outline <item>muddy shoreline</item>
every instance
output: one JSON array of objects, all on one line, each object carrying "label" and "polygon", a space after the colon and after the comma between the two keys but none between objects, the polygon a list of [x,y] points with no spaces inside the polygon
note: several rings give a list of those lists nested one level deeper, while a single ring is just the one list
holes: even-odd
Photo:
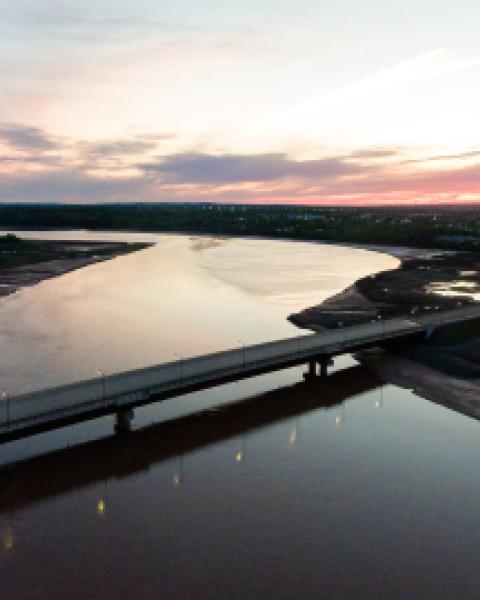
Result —
[{"label": "muddy shoreline", "polygon": [[429,251],[406,249],[384,248],[383,251],[399,258],[400,262],[397,268],[367,276],[359,280],[341,292],[317,305],[305,309],[288,317],[289,321],[298,327],[315,331],[319,331],[368,322],[375,319],[430,314],[434,311],[448,310],[474,304],[480,296],[480,257],[477,253],[467,252]]},{"label": "muddy shoreline", "polygon": [[48,252],[59,256],[50,260],[29,263],[9,268],[0,268],[0,298],[14,293],[22,288],[32,286],[44,280],[56,277],[78,269],[150,247],[153,244],[145,243],[111,242],[59,241],[48,241],[43,240],[39,241]]},{"label": "muddy shoreline", "polygon": [[[317,332],[397,316],[413,318],[433,312],[477,304],[480,297],[480,258],[476,252],[432,252],[390,249],[382,248],[401,260],[398,268],[372,275],[357,281],[340,293],[315,306],[307,308],[288,317],[295,326]],[[480,419],[480,321],[457,327],[446,327],[436,332],[431,339],[400,346],[389,350],[379,348],[358,353],[354,356],[360,363],[370,368],[387,383],[411,390],[419,396],[476,419]]]}]

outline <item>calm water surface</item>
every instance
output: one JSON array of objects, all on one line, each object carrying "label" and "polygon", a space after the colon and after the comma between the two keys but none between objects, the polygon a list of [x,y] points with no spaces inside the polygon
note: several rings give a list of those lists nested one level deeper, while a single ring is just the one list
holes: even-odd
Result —
[{"label": "calm water surface", "polygon": [[[336,369],[326,383],[303,384],[299,367],[152,405],[136,411],[135,430],[129,437],[113,438],[110,417],[1,446],[0,536],[0,598],[68,598],[476,598],[480,597],[478,507],[480,503],[480,432],[477,422],[430,403],[409,392],[384,383],[349,357],[336,360]],[[397,261],[386,255],[340,247],[275,241],[235,240],[165,236],[65,232],[42,235],[59,238],[155,240],[157,246],[39,284],[0,301],[1,386],[15,393],[92,376],[98,368],[108,373],[220,349],[296,334],[286,315],[327,298],[367,273],[393,267]]]}]

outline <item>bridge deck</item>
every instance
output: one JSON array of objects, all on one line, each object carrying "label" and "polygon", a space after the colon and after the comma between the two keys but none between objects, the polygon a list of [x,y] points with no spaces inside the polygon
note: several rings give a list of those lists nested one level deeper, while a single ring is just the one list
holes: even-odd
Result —
[{"label": "bridge deck", "polygon": [[117,412],[164,398],[273,370],[354,351],[387,342],[424,334],[429,326],[456,322],[480,317],[480,309],[471,311],[460,310],[415,320],[398,318],[355,326],[322,333],[295,337],[161,364],[150,367],[93,379],[36,392],[4,397],[0,407],[0,440],[20,437],[38,430],[58,427],[65,423],[82,420],[105,414]]}]

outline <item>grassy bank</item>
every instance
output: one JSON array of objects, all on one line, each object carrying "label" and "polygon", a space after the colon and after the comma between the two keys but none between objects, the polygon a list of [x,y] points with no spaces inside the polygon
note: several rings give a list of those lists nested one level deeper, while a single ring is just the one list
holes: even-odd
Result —
[{"label": "grassy bank", "polygon": [[417,316],[434,312],[455,309],[476,303],[473,295],[480,294],[480,255],[476,252],[466,252],[450,253],[434,253],[423,258],[405,258],[398,268],[385,271],[358,280],[354,286],[316,306],[308,308],[289,317],[290,321],[301,327],[316,330],[359,324],[379,318],[386,318],[398,316]]},{"label": "grassy bank", "polygon": [[480,293],[480,256],[475,252],[435,254],[430,257],[404,260],[398,268],[360,279],[356,284],[358,291],[374,305],[382,316],[404,315],[413,312],[417,314],[427,313],[433,310],[448,310],[474,303],[471,293]]},{"label": "grassy bank", "polygon": [[145,248],[146,244],[99,243],[28,240],[20,238],[12,234],[0,235],[0,270],[12,269],[25,266],[55,260],[70,260],[90,258],[115,256],[124,251],[129,252]]},{"label": "grassy bank", "polygon": [[29,240],[19,238],[11,233],[0,237],[0,296],[6,296],[15,292],[21,288],[33,285],[47,279],[59,276],[65,273],[125,254],[134,252],[148,247],[152,244],[141,243],[74,241]]}]

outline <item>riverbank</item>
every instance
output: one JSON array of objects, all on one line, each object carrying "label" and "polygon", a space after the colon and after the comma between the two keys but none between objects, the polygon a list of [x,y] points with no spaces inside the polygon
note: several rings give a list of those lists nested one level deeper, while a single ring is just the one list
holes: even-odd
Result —
[{"label": "riverbank", "polygon": [[34,285],[42,281],[100,262],[112,259],[119,256],[144,249],[152,245],[147,243],[69,241],[25,240],[12,235],[7,235],[0,238],[0,298],[13,293],[22,288]]},{"label": "riverbank", "polygon": [[299,327],[317,331],[368,322],[373,319],[409,315],[427,314],[437,310],[447,310],[475,303],[480,297],[480,256],[474,252],[455,252],[415,250],[411,249],[370,247],[374,250],[381,250],[400,259],[399,267],[359,279],[354,284],[338,294],[315,306],[307,308],[288,317],[291,322]]},{"label": "riverbank", "polygon": [[[319,332],[325,330],[391,317],[408,315],[411,319],[435,311],[447,310],[475,304],[480,298],[480,256],[471,252],[416,252],[409,249],[404,253],[395,248],[388,252],[402,260],[396,269],[381,272],[358,280],[342,292],[317,305],[290,316],[289,320],[299,327]],[[408,389],[425,398],[476,418],[480,418],[479,388],[480,376],[480,321],[470,321],[464,324],[439,328],[429,339],[385,350],[359,352],[356,356],[357,360],[372,369],[387,382]]]}]

